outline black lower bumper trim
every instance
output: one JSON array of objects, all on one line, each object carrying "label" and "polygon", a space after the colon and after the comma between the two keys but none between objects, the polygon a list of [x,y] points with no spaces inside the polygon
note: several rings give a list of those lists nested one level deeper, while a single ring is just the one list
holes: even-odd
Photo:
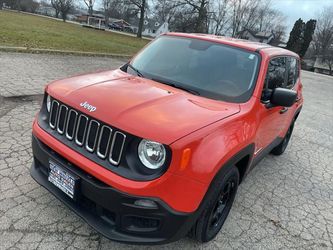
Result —
[{"label": "black lower bumper trim", "polygon": [[[31,169],[31,175],[35,180],[49,191],[81,217],[96,230],[108,238],[116,241],[137,244],[162,244],[178,240],[186,235],[196,218],[195,214],[180,213],[173,210],[166,204],[162,201],[156,198],[151,198],[132,196],[121,192],[100,181],[69,162],[33,136],[32,143],[34,158]],[[79,177],[78,195],[74,201],[58,188],[48,181],[49,161],[50,159],[57,162],[63,168]],[[157,207],[151,208],[139,207],[133,203],[139,199],[148,199],[154,201]]]}]

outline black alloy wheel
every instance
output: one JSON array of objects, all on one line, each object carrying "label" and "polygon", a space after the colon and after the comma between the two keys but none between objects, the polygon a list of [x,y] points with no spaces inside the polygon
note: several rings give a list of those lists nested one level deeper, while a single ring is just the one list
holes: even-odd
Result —
[{"label": "black alloy wheel", "polygon": [[207,242],[211,240],[218,234],[222,227],[231,209],[234,200],[236,195],[239,182],[239,172],[236,166],[228,166],[221,170],[213,181],[206,195],[204,202],[204,206],[203,211],[196,222],[192,228],[190,232],[190,236],[196,239],[201,242]]}]

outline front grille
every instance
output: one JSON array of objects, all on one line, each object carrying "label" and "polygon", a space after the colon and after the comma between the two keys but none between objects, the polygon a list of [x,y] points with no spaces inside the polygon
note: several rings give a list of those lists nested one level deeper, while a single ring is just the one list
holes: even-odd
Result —
[{"label": "front grille", "polygon": [[57,100],[53,100],[52,103],[49,118],[49,127],[68,140],[73,141],[79,146],[85,148],[88,152],[96,154],[99,158],[108,160],[112,165],[119,165],[122,155],[126,139],[126,135],[119,131],[115,131],[110,127],[106,125],[102,125],[99,121],[93,119],[69,107],[64,104],[60,104]]}]

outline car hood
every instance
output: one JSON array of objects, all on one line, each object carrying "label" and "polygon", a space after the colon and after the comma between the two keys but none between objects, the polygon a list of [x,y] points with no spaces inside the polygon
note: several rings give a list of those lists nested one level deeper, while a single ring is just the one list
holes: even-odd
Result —
[{"label": "car hood", "polygon": [[[119,70],[109,71],[77,76],[56,81],[48,85],[47,91],[51,96],[88,115],[120,129],[140,137],[157,141],[165,144],[169,144],[184,136],[210,124],[239,112],[240,108],[238,104],[228,103],[212,100],[202,97],[196,96],[178,89],[147,79],[130,75],[118,69]],[[79,104],[86,102],[97,108],[91,112]]]}]

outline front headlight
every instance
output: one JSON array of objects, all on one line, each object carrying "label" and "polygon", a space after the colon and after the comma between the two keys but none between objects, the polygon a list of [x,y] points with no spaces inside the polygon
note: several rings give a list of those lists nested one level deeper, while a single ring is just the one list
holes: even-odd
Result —
[{"label": "front headlight", "polygon": [[151,169],[157,169],[161,167],[165,163],[166,157],[166,152],[165,147],[161,144],[160,143],[143,139],[140,143],[138,147],[138,154],[139,158],[144,165],[148,168]]},{"label": "front headlight", "polygon": [[50,95],[47,95],[46,102],[46,107],[48,112],[50,112],[51,106],[51,100]]}]

